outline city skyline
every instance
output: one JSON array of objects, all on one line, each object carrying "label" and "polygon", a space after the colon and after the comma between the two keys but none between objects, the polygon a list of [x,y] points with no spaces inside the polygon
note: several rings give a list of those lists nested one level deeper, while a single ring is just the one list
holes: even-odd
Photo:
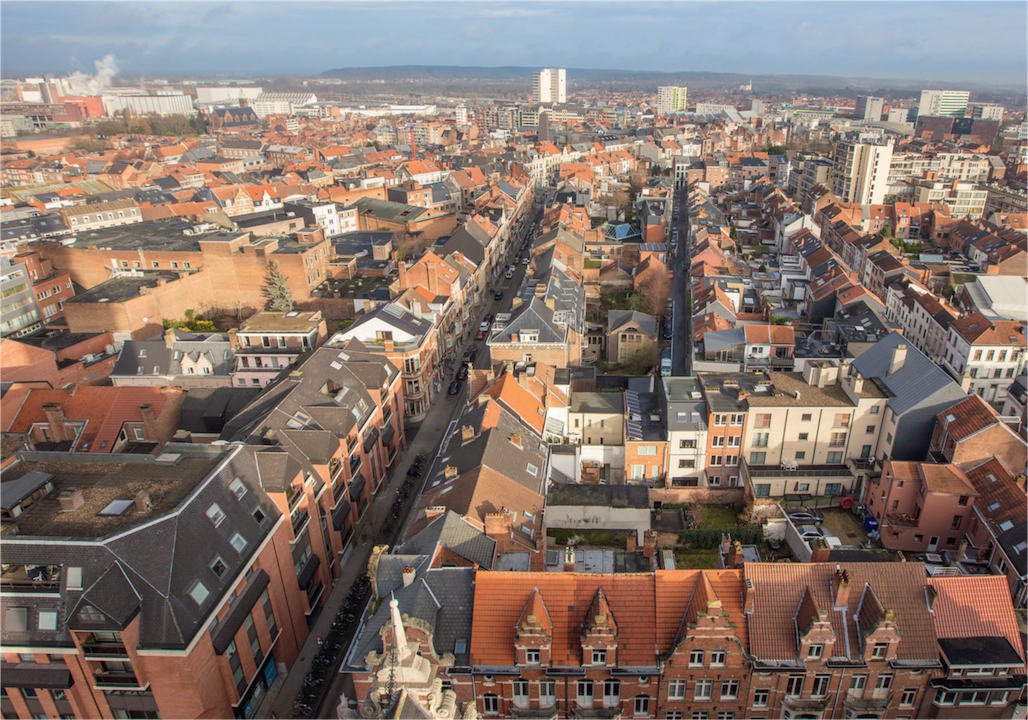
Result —
[{"label": "city skyline", "polygon": [[[884,3],[643,3],[626,6],[609,3],[495,3],[482,5],[458,2],[403,3],[270,3],[4,2],[0,10],[3,21],[1,58],[4,74],[93,72],[93,62],[114,53],[120,71],[129,74],[317,74],[334,68],[412,65],[604,68],[632,71],[826,75],[1019,86],[1028,80],[1025,33],[1028,6],[1018,2],[949,2],[930,7],[918,2]],[[617,43],[595,41],[619,28],[627,40]],[[973,53],[951,53],[955,46],[975,49]],[[646,35],[647,42],[628,41]]]}]

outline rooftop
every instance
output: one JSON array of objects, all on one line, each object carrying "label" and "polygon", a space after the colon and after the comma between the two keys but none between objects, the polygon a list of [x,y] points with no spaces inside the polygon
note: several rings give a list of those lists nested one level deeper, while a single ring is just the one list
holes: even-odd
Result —
[{"label": "rooftop", "polygon": [[320,312],[272,312],[268,311],[257,313],[246,320],[239,329],[237,333],[277,333],[308,332],[317,327],[323,321]]},{"label": "rooftop", "polygon": [[175,273],[146,271],[140,271],[140,275],[122,275],[103,282],[65,301],[69,303],[90,303],[125,302],[141,295],[142,288],[151,289],[168,282],[179,280],[179,275]]},{"label": "rooftop", "polygon": [[[116,457],[99,462],[88,459],[49,460],[45,461],[23,459],[3,472],[1,487],[34,471],[53,475],[54,490],[35,503],[13,522],[19,536],[68,537],[94,538],[106,536],[174,509],[211,473],[221,459],[216,453],[203,457],[179,457],[174,462],[161,462],[149,456]],[[119,515],[99,515],[103,510],[119,499],[131,503],[138,492],[149,493],[151,510],[141,515],[131,506]],[[63,512],[58,498],[63,491],[80,490],[85,504],[71,512]],[[25,458],[42,456],[34,453],[26,453]]]}]

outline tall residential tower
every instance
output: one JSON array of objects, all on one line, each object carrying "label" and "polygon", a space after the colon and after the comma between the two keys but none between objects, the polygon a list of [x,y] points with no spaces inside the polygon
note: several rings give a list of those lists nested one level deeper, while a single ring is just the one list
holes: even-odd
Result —
[{"label": "tall residential tower", "polygon": [[532,91],[534,103],[566,103],[566,70],[562,68],[545,68],[533,73]]}]

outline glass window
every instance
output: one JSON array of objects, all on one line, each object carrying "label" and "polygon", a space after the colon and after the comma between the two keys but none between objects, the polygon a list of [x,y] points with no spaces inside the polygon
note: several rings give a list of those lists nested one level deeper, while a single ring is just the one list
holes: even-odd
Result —
[{"label": "glass window", "polygon": [[202,605],[210,594],[209,590],[205,586],[202,582],[196,581],[192,588],[189,590],[189,594],[198,605]]},{"label": "glass window", "polygon": [[829,675],[819,675],[815,677],[811,692],[812,697],[822,697],[827,695],[828,693],[831,676]]},{"label": "glass window", "polygon": [[634,709],[634,714],[637,716],[644,716],[648,715],[650,706],[650,696],[638,696],[635,698]]},{"label": "glass window", "polygon": [[527,649],[526,652],[526,664],[539,664],[541,656],[540,650],[536,649]]},{"label": "glass window", "polygon": [[754,693],[753,707],[765,707],[768,705],[769,697],[769,690],[756,690]]},{"label": "glass window", "polygon": [[498,696],[491,694],[483,695],[483,712],[487,714],[499,714],[499,700]]},{"label": "glass window", "polygon": [[684,700],[687,688],[687,682],[684,680],[672,680],[668,682],[668,700]]},{"label": "glass window", "polygon": [[800,675],[794,675],[788,677],[786,692],[785,691],[786,696],[793,696],[791,697],[799,696],[802,690],[804,676]]},{"label": "glass window", "polygon": [[700,650],[695,650],[690,652],[689,661],[689,667],[702,667],[704,660],[704,651]]},{"label": "glass window", "polygon": [[694,696],[694,700],[711,700],[713,685],[713,680],[707,679],[696,680]]},{"label": "glass window", "polygon": [[721,701],[730,700],[734,700],[738,698],[739,680],[729,680],[727,681],[723,681],[721,685]]},{"label": "glass window", "polygon": [[726,653],[723,651],[712,651],[710,657],[710,667],[722,667],[725,665],[726,657]]}]

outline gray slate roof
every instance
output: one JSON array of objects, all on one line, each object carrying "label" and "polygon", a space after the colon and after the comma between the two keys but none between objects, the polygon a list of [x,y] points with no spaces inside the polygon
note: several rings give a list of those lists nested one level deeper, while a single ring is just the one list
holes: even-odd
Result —
[{"label": "gray slate roof", "polygon": [[652,335],[656,336],[657,324],[657,319],[653,316],[645,313],[634,311],[628,311],[612,310],[608,313],[607,324],[607,332],[611,333],[616,331],[621,327],[628,323],[633,322],[643,330]]},{"label": "gray slate roof", "polygon": [[418,533],[397,548],[397,552],[407,555],[421,555],[432,557],[438,547],[443,547],[472,562],[477,563],[481,568],[491,569],[495,552],[496,542],[466,521],[458,514],[452,511],[447,511]]},{"label": "gray slate roof", "polygon": [[[879,378],[892,395],[887,404],[897,415],[901,415],[935,394],[946,390],[955,391],[955,400],[965,396],[958,385],[940,368],[897,332],[893,331],[853,361],[852,366],[866,379]],[[896,373],[888,374],[894,348],[901,344],[908,348],[903,366]]]},{"label": "gray slate roof", "polygon": [[[173,347],[169,348],[163,339],[140,341],[131,340],[125,342],[114,369],[111,374],[115,376],[144,376],[183,375],[181,360],[186,355],[195,358],[201,354],[206,354],[213,367],[212,374],[216,376],[228,376],[234,367],[234,353],[227,335],[216,333],[191,333],[176,329]],[[143,367],[143,372],[139,373],[139,367]],[[145,352],[145,357],[141,356],[140,352]]]}]

